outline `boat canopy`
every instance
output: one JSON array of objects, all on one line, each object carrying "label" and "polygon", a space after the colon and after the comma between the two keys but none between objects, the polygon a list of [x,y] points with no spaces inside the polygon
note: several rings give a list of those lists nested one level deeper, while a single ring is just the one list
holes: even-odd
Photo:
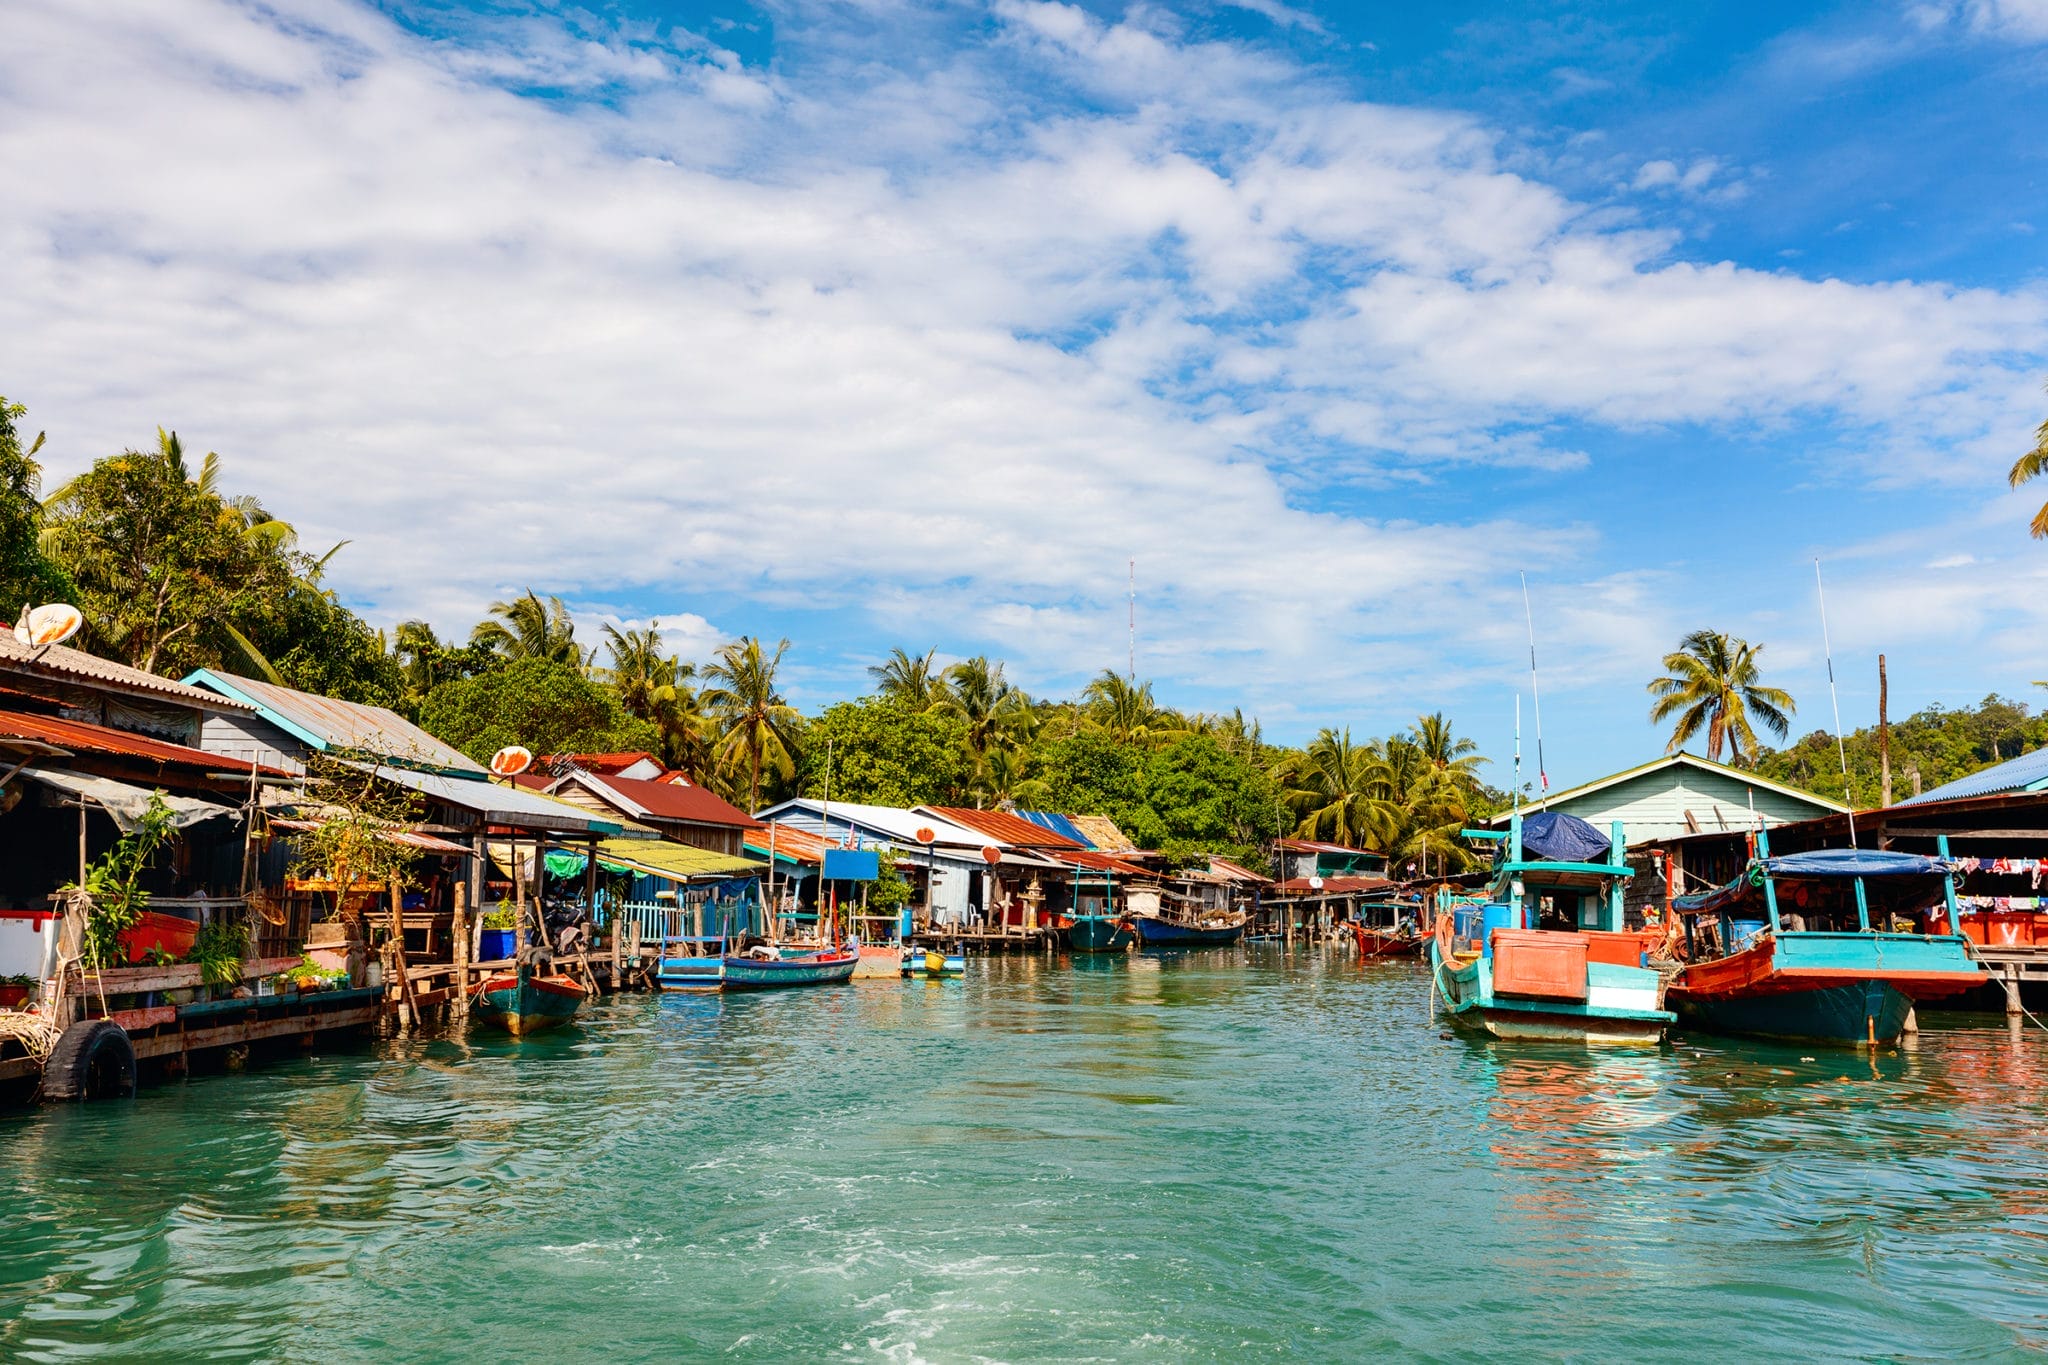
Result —
[{"label": "boat canopy", "polygon": [[1953,863],[1924,855],[1869,849],[1823,849],[1771,857],[1763,862],[1769,875],[1788,878],[1946,875],[1955,870]]},{"label": "boat canopy", "polygon": [[1937,890],[1935,884],[1957,870],[1954,862],[1916,854],[1864,849],[1826,849],[1755,859],[1735,881],[1708,892],[1674,897],[1671,904],[1678,912],[1692,914],[1732,909],[1743,904],[1762,900],[1765,880],[1794,884],[1793,906],[1826,908],[1852,903],[1854,883],[1876,878],[1869,891],[1871,907],[1886,910],[1904,909],[1925,900]]},{"label": "boat canopy", "polygon": [[1522,856],[1560,862],[1585,863],[1605,863],[1611,851],[1611,838],[1583,819],[1563,812],[1539,811],[1524,817],[1522,821]]}]

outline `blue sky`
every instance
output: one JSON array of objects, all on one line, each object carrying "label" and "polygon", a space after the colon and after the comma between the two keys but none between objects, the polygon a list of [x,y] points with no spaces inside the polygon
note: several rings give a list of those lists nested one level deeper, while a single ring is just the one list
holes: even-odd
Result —
[{"label": "blue sky", "polygon": [[1174,705],[1253,711],[1282,740],[1334,723],[1377,734],[1440,706],[1506,766],[1516,694],[1527,690],[1521,575],[1534,603],[1552,781],[1586,779],[1657,751],[1642,686],[1685,630],[1712,625],[1764,642],[1771,675],[1800,697],[1800,732],[1828,723],[1811,561],[1824,559],[1845,720],[1871,719],[1876,652],[1889,654],[1896,711],[2022,692],[2048,669],[2048,556],[2002,476],[2048,411],[2048,203],[2038,116],[2048,71],[2048,0],[1815,7],[1468,5],[918,3],[914,0],[605,6],[23,0],[9,8],[0,62],[2,392],[29,405],[57,476],[169,424],[324,546],[346,536],[334,581],[375,622],[420,615],[460,632],[493,600],[529,586],[568,597],[585,625],[656,618],[691,657],[738,633],[792,637],[791,692],[807,706],[855,693],[890,646],[997,655],[1032,690],[1062,695],[1125,658],[1125,561],[1139,561],[1139,668]]}]

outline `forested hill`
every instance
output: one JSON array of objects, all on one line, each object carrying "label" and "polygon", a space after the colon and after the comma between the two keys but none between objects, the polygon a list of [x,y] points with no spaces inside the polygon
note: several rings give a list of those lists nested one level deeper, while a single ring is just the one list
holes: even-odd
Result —
[{"label": "forested hill", "polygon": [[[2048,711],[2034,712],[2028,705],[1993,694],[1976,705],[1952,710],[1934,705],[1892,724],[1890,743],[1894,801],[1898,801],[2048,744]],[[1837,800],[1843,799],[1843,780],[1834,735],[1818,729],[1783,750],[1765,750],[1755,769],[1765,777]],[[1880,805],[1880,766],[1877,728],[1873,726],[1850,733],[1845,740],[1852,800],[1860,809]]]}]

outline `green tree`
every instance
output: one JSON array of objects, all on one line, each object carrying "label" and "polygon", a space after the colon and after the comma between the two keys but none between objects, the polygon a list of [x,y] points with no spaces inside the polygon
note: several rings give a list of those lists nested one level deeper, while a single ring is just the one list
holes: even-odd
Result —
[{"label": "green tree", "polygon": [[1030,697],[1006,681],[1004,664],[978,655],[954,665],[946,673],[946,689],[939,705],[960,719],[964,727],[964,742],[975,772],[980,775],[993,751],[1014,748],[1031,722]]},{"label": "green tree", "polygon": [[[2035,446],[2016,461],[2009,474],[2009,485],[2015,489],[2032,480],[2048,474],[2048,421],[2037,428]],[[2048,539],[2048,501],[2044,503],[2030,523],[2030,534],[2036,538]]]},{"label": "green tree", "polygon": [[34,457],[45,441],[41,432],[24,451],[15,422],[26,415],[26,407],[0,396],[0,617],[0,628],[12,624],[24,607],[72,599],[77,591],[70,579],[38,546],[43,521],[40,500],[41,469]]},{"label": "green tree", "polygon": [[1138,684],[1106,669],[1089,683],[1083,694],[1083,713],[1088,722],[1107,732],[1123,744],[1145,744],[1186,731],[1186,724],[1178,714],[1157,704],[1151,682]]},{"label": "green tree", "polygon": [[567,663],[553,659],[527,657],[474,677],[443,682],[427,695],[421,707],[420,724],[431,733],[482,763],[500,748],[517,743],[539,754],[654,749],[660,740],[654,726],[627,713],[615,694]]},{"label": "green tree", "polygon": [[905,701],[876,697],[829,706],[806,730],[800,790],[810,798],[825,795],[825,771],[829,753],[831,800],[899,806],[954,803],[971,780],[962,721],[940,711],[920,710]]},{"label": "green tree", "polygon": [[781,694],[775,678],[790,641],[782,639],[771,657],[756,638],[744,637],[720,648],[715,661],[704,671],[708,684],[702,701],[718,727],[717,759],[729,774],[746,773],[745,795],[749,812],[759,808],[763,768],[787,778],[795,771],[794,753],[802,718]]},{"label": "green tree", "polygon": [[176,434],[160,431],[156,451],[130,451],[104,459],[53,493],[43,506],[42,550],[68,572],[77,587],[76,603],[87,618],[82,644],[147,671],[181,672],[200,666],[247,668],[250,636],[262,632],[308,564],[292,550],[289,537],[245,499],[229,503],[216,490],[219,457],[210,454],[197,479],[190,472]]},{"label": "green tree", "polygon": [[1083,729],[1041,745],[1034,758],[1040,786],[1033,798],[1051,809],[1080,814],[1107,814],[1120,823],[1133,812],[1145,808],[1144,750],[1121,742],[1102,730]]},{"label": "green tree", "polygon": [[643,631],[605,626],[605,643],[611,662],[605,674],[629,712],[653,724],[660,735],[659,754],[666,765],[684,770],[701,782],[714,769],[714,727],[699,691],[691,685],[696,673],[694,666],[680,660],[663,648],[658,621],[652,621]]},{"label": "green tree", "polygon": [[[1200,854],[1217,853],[1240,858],[1255,856],[1258,845],[1281,833],[1279,790],[1270,777],[1211,735],[1187,735],[1169,742],[1145,756],[1142,775],[1144,818],[1132,820],[1180,865],[1200,861]],[[1139,832],[1126,825],[1125,832],[1136,838]]]},{"label": "green tree", "polygon": [[[2034,714],[2026,705],[1994,694],[1975,705],[1958,708],[1928,707],[1889,726],[1893,772],[1908,797],[2048,745],[2048,714]],[[1880,802],[1880,765],[1876,729],[1870,726],[1845,735],[1840,756],[1832,733],[1816,730],[1781,750],[1764,750],[1754,768],[1761,776],[1838,801],[1843,798],[1842,754],[1848,761],[1850,800],[1860,807],[1874,807]]]},{"label": "green tree", "polygon": [[510,601],[491,604],[491,617],[473,627],[470,644],[485,647],[509,660],[544,659],[562,663],[580,672],[588,670],[590,659],[575,640],[573,618],[560,596],[551,596],[544,601],[531,590]]},{"label": "green tree", "polygon": [[1751,722],[1752,715],[1780,740],[1787,734],[1796,706],[1789,692],[1762,684],[1758,661],[1763,648],[1719,632],[1700,630],[1686,636],[1679,651],[1666,655],[1662,663],[1669,673],[1647,684],[1654,701],[1649,717],[1656,723],[1678,718],[1666,752],[1676,752],[1704,729],[1709,760],[1720,762],[1724,749],[1731,750],[1736,765],[1754,762],[1760,749]]},{"label": "green tree", "polygon": [[875,681],[877,696],[924,711],[943,703],[947,697],[946,680],[935,666],[936,649],[927,651],[923,656],[913,657],[900,647],[893,649],[888,660],[867,670]]}]

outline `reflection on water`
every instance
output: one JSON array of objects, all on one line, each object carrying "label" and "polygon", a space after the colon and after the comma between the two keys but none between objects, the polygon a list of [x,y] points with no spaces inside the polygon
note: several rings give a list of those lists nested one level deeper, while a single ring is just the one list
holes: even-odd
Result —
[{"label": "reflection on water", "polygon": [[1397,1352],[1452,1358],[2027,1354],[2046,1338],[2048,1140],[2039,1117],[2048,1039],[1980,1019],[1933,1019],[1916,1045],[1872,1056],[1691,1038],[1656,1052],[1496,1046],[1440,1039],[1417,966],[1255,949],[975,961],[967,981],[870,982],[811,992],[620,999],[595,1006],[581,1028],[518,1043],[483,1033],[385,1041],[263,1071],[194,1081],[121,1104],[27,1113],[0,1120],[0,1358],[50,1359],[89,1354],[333,1360],[474,1358],[482,1341],[540,1343],[562,1360],[691,1356],[1164,1359]]}]

